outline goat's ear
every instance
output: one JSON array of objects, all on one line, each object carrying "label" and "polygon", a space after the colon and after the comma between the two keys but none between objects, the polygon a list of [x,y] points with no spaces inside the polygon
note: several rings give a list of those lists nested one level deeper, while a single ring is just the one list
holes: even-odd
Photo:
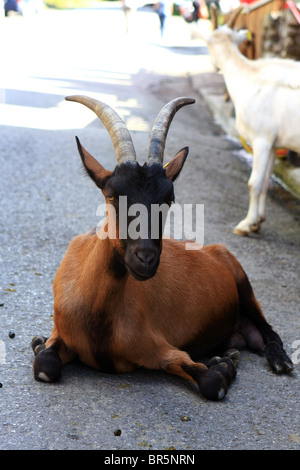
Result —
[{"label": "goat's ear", "polygon": [[167,163],[164,167],[166,171],[166,176],[173,182],[174,182],[180,173],[187,157],[189,151],[189,147],[184,147],[186,148],[181,149],[171,161]]},{"label": "goat's ear", "polygon": [[76,141],[79,153],[82,160],[83,165],[87,173],[100,189],[104,188],[107,178],[111,176],[112,172],[106,169],[93,157],[89,154],[81,144],[77,136]]}]

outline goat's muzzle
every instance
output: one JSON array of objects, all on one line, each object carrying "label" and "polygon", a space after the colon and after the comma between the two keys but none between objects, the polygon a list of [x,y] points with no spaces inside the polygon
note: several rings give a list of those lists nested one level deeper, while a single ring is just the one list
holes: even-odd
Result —
[{"label": "goat's muzzle", "polygon": [[135,279],[139,281],[143,281],[149,279],[155,275],[160,261],[160,249],[155,245],[151,239],[141,239],[136,241],[136,243],[127,246],[126,253],[124,259],[126,267],[129,273],[132,274]]}]

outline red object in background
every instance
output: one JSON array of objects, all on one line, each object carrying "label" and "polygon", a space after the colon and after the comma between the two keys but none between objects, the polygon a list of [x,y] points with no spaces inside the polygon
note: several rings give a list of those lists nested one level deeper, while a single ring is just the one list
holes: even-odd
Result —
[{"label": "red object in background", "polygon": [[300,24],[300,13],[294,2],[290,0],[286,0],[288,1],[286,3],[288,7],[292,12],[296,18],[299,24]]}]

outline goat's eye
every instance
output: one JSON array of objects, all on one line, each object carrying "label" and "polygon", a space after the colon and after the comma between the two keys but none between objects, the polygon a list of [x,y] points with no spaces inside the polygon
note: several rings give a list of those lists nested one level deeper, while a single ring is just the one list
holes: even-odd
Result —
[{"label": "goat's eye", "polygon": [[111,202],[114,201],[115,197],[114,199],[114,196],[107,196],[107,200]]}]

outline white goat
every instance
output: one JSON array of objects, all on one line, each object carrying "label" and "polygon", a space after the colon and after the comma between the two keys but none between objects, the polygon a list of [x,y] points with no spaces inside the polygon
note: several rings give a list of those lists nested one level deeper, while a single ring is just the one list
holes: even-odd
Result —
[{"label": "white goat", "polygon": [[251,175],[248,184],[250,196],[250,202],[247,216],[234,228],[234,234],[245,235],[253,231],[258,231],[265,218],[265,210],[266,196],[269,180],[273,169],[277,148],[283,148],[300,152],[300,63],[290,60],[273,58],[267,59],[249,60],[239,52],[238,45],[249,39],[248,32],[244,30],[235,31],[225,26],[213,30],[206,37],[200,36],[206,41],[210,54],[212,64],[222,72],[229,93],[235,108],[236,118],[236,128],[240,136],[249,143],[253,151],[253,163]]}]

